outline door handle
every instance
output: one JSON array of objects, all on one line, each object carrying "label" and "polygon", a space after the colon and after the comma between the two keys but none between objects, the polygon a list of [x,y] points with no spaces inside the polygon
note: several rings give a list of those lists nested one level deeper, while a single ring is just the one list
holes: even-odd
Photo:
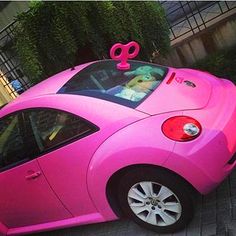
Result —
[{"label": "door handle", "polygon": [[38,178],[41,174],[41,172],[39,171],[35,172],[34,172],[26,176],[26,178],[27,180],[34,179]]}]

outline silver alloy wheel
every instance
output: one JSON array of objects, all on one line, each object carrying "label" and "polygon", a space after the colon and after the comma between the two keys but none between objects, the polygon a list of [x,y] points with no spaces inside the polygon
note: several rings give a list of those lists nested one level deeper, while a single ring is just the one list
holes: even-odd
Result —
[{"label": "silver alloy wheel", "polygon": [[131,187],[128,193],[127,200],[128,198],[128,203],[131,209],[136,216],[145,222],[157,226],[168,226],[173,224],[177,222],[180,217],[182,212],[182,208],[179,200],[177,196],[168,188],[156,182],[145,181],[137,183]]}]

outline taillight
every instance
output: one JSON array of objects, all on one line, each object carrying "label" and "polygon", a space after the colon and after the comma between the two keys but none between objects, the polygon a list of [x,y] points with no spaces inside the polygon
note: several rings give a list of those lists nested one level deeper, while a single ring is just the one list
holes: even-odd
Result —
[{"label": "taillight", "polygon": [[193,118],[185,116],[176,116],[168,119],[163,123],[162,127],[162,131],[164,135],[171,139],[176,141],[180,141],[184,142],[185,141],[189,141],[194,139],[200,135],[202,129],[200,123],[196,120]]}]

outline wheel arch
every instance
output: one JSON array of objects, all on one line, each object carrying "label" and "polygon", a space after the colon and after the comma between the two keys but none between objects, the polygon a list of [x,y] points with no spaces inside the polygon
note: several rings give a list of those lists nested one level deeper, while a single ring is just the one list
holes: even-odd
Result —
[{"label": "wheel arch", "polygon": [[128,172],[128,171],[137,169],[138,170],[142,168],[150,168],[163,172],[163,174],[166,172],[170,173],[183,182],[190,190],[194,198],[198,193],[199,195],[199,191],[189,182],[180,175],[177,173],[171,170],[164,167],[150,164],[135,164],[133,165],[127,166],[116,171],[108,180],[106,186],[106,194],[107,200],[114,213],[119,217],[123,215],[120,208],[118,201],[117,194],[119,182],[120,178]]},{"label": "wheel arch", "polygon": [[[125,173],[128,169],[137,165],[146,165],[163,166],[173,153],[175,142],[165,137],[161,130],[161,126],[164,120],[165,120],[174,114],[162,114],[160,115],[152,116],[134,123],[120,130],[111,136],[102,143],[93,155],[89,164],[87,171],[87,186],[90,197],[95,207],[105,220],[110,220],[117,219],[117,215],[115,214],[108,201],[107,194],[106,192],[108,183],[116,183],[116,179],[119,179],[120,173]],[[173,113],[178,115],[179,113]]]}]

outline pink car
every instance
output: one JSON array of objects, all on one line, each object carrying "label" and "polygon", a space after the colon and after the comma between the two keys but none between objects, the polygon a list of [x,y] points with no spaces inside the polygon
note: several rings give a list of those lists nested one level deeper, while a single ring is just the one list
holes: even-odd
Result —
[{"label": "pink car", "polygon": [[81,65],[57,74],[33,87],[24,93],[19,98],[0,109],[0,235],[17,235],[85,224],[114,220],[124,215],[129,217],[139,224],[160,233],[174,232],[184,227],[190,220],[193,214],[193,202],[192,197],[194,192],[206,194],[215,188],[233,169],[236,163],[236,87],[230,82],[204,72],[188,69],[177,69],[136,61],[129,61],[131,69],[119,70],[113,60],[104,60]]}]

